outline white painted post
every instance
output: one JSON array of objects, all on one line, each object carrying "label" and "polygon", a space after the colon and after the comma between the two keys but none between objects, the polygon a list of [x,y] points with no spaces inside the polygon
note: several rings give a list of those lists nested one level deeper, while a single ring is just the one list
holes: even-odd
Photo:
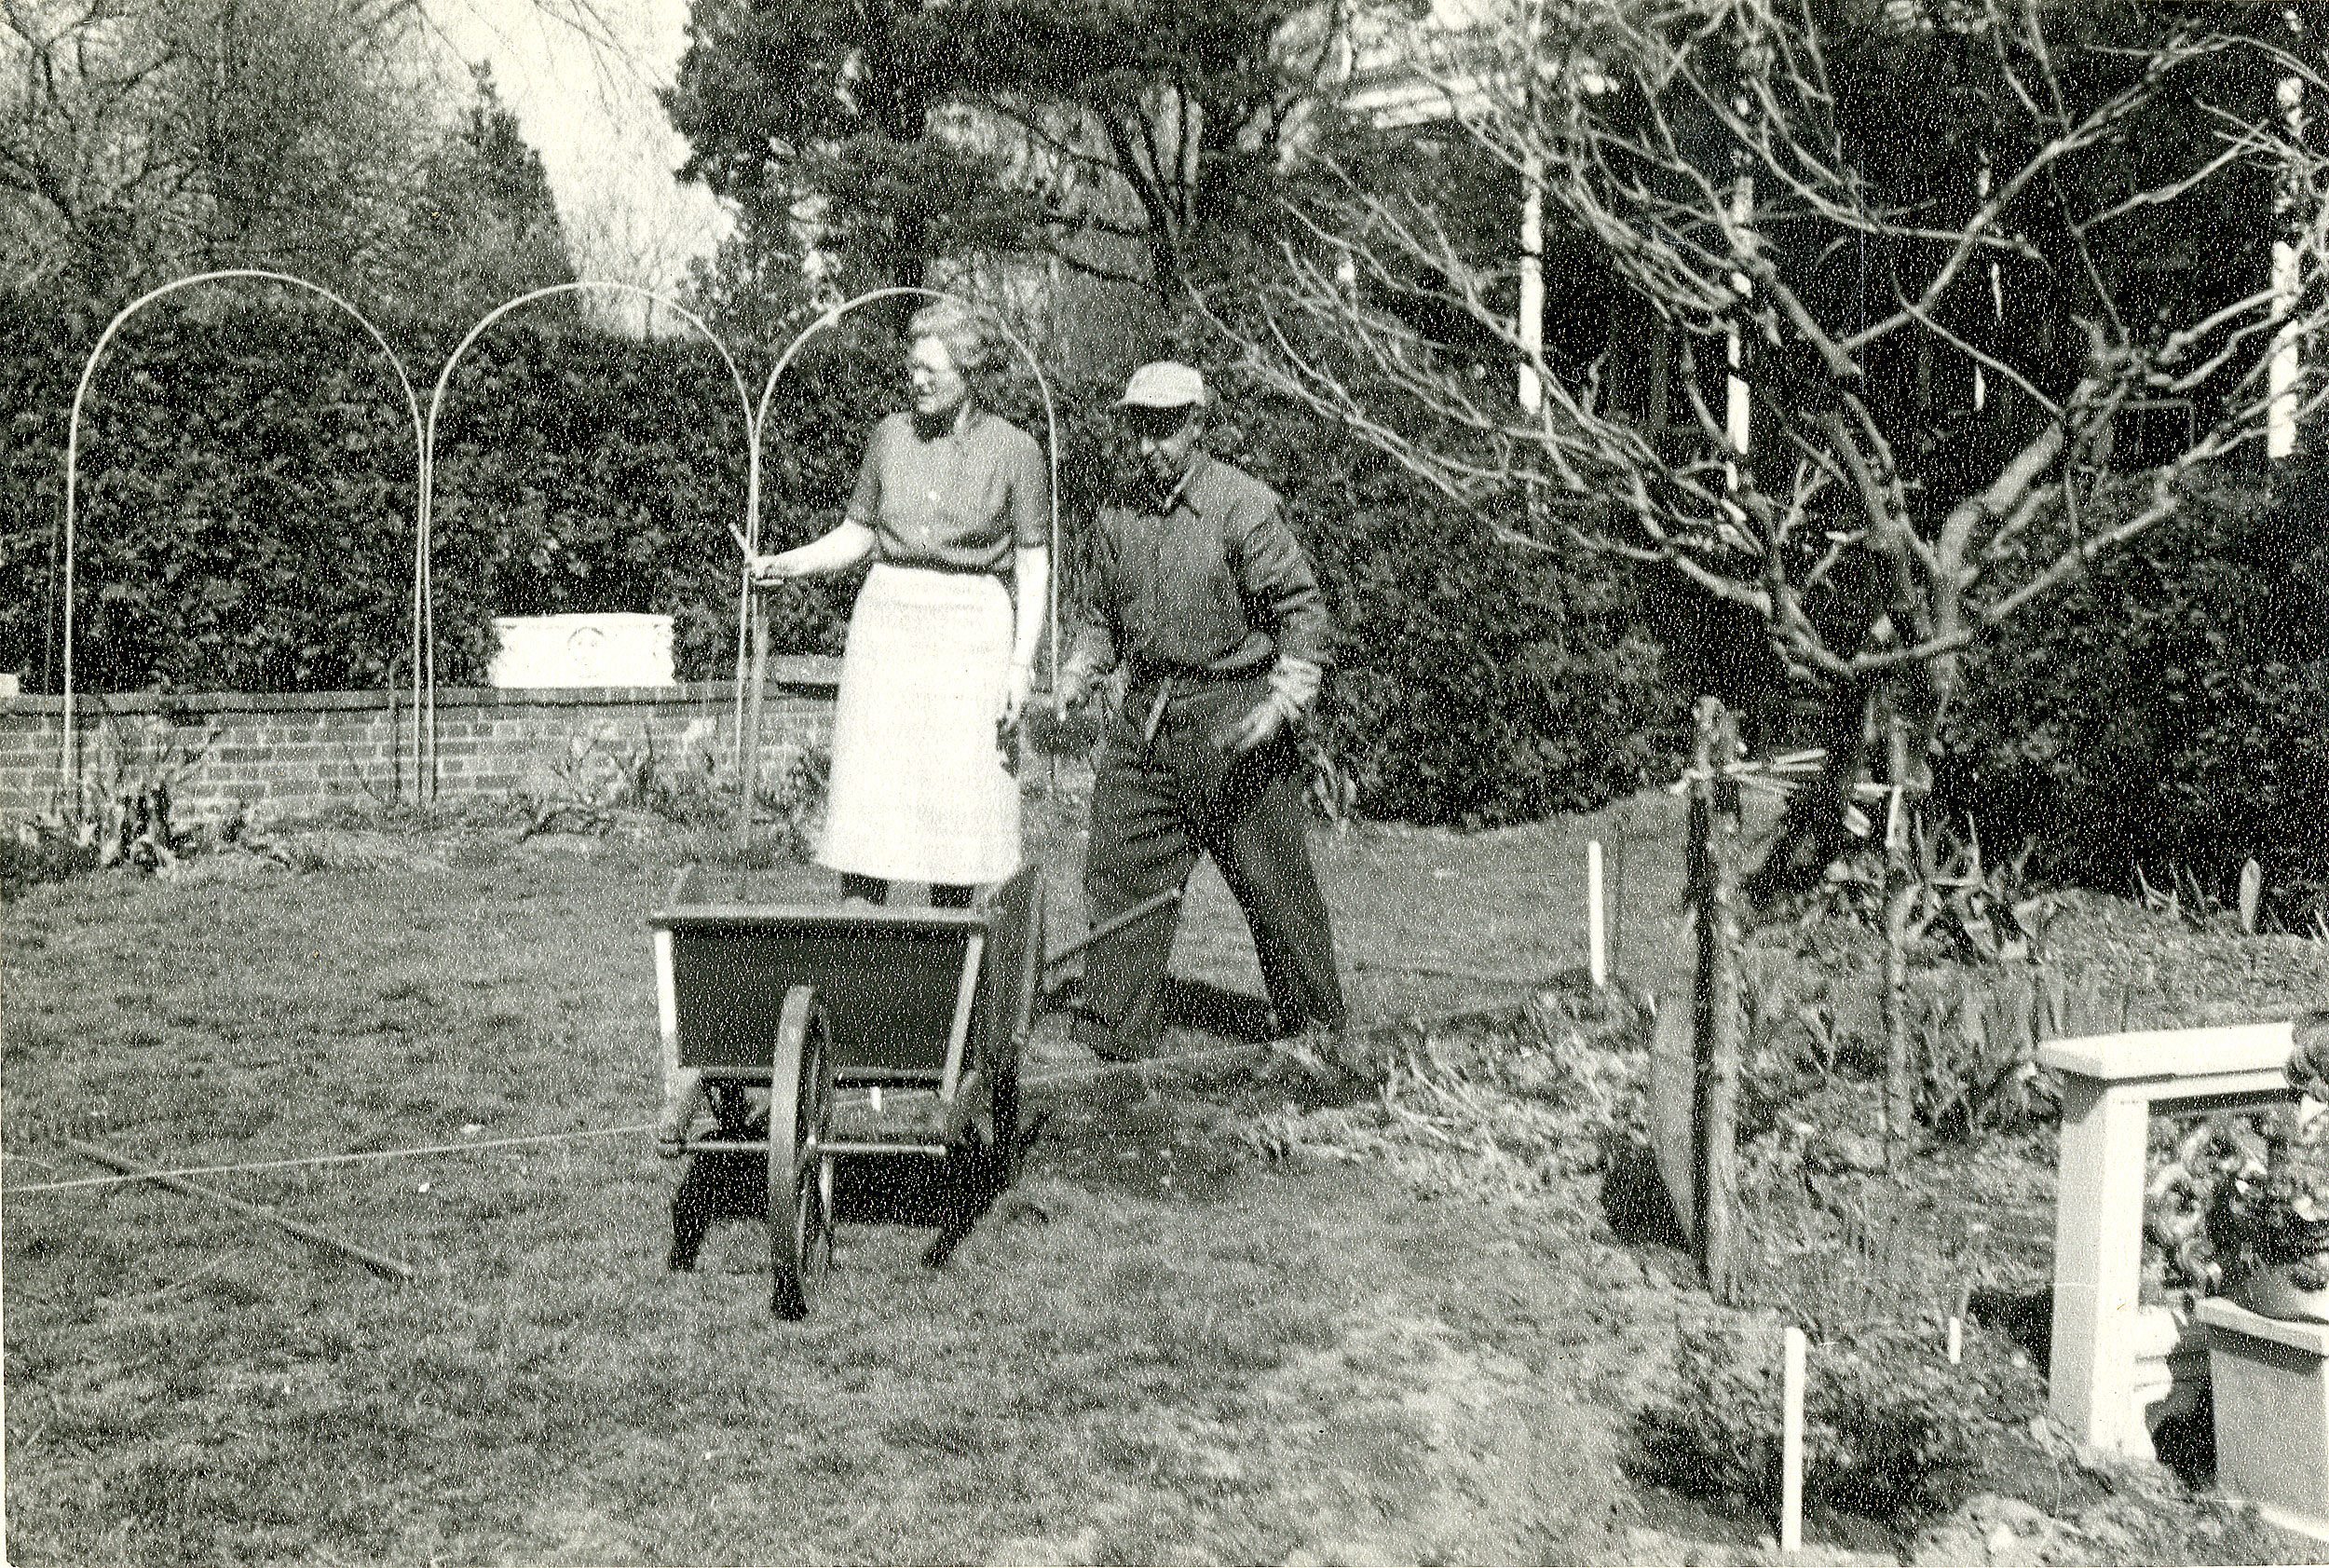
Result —
[{"label": "white painted post", "polygon": [[[1545,173],[1542,155],[1532,143],[1522,154],[1523,202],[1520,235],[1519,318],[1516,325],[1522,363],[1519,366],[1517,393],[1522,411],[1533,417],[1542,413],[1544,391],[1537,366],[1542,362],[1544,294],[1543,267],[1543,187]],[[1532,2],[1528,7],[1525,20],[1529,61],[1537,60],[1537,40],[1541,19],[1541,7]],[[1530,74],[1528,93],[1533,99],[1533,73]]]},{"label": "white painted post", "polygon": [[1588,949],[1591,982],[1597,989],[1606,987],[1608,976],[1602,847],[1599,839],[1587,842]]},{"label": "white painted post", "polygon": [[[2287,318],[2292,314],[2300,285],[2297,246],[2283,233],[2272,242],[2270,280],[2274,316],[2283,322],[2276,331],[2268,361],[2268,457],[2275,460],[2294,453],[2295,438],[2295,389],[2302,348]],[[2303,135],[2304,83],[2294,75],[2279,81],[2275,97],[2293,140]],[[2276,207],[2276,221],[2284,231],[2293,221],[2297,196],[2297,182],[2284,175]]]},{"label": "white painted post", "polygon": [[1802,1500],[1804,1464],[1804,1413],[1807,1344],[1803,1329],[1789,1324],[1783,1331],[1782,1403],[1782,1464],[1779,1548],[1783,1553],[1798,1552],[1802,1545]]},{"label": "white painted post", "polygon": [[1953,1314],[1947,1320],[1946,1347],[1947,1359],[1952,1366],[1960,1365],[1962,1360],[1962,1319]]},{"label": "white painted post", "polygon": [[[1725,331],[1725,432],[1731,453],[1725,457],[1725,487],[1734,494],[1741,485],[1741,464],[1750,452],[1752,424],[1750,387],[1741,373],[1744,367],[1743,337],[1735,315]],[[1735,177],[1728,210],[1734,252],[1742,253],[1751,246],[1755,184],[1743,149],[1734,150]],[[1742,312],[1749,307],[1752,281],[1742,269],[1729,275]],[[1743,89],[1733,99],[1733,107],[1743,122],[1753,114],[1753,99]],[[1747,521],[1743,510],[1727,500],[1724,510],[1733,527]]]},{"label": "white painted post", "polygon": [[[1993,308],[1993,326],[2003,323],[2002,278],[2000,264],[1993,260],[1988,265],[1988,279]],[[1976,174],[1976,196],[1979,202],[1986,206],[1992,188],[1992,172],[1987,149],[1981,152],[1981,163]],[[1984,367],[1978,362],[1973,366],[1972,401],[1974,410],[1978,412],[1985,407],[1987,391]]]},{"label": "white painted post", "polygon": [[1523,359],[1518,373],[1518,395],[1522,410],[1532,416],[1540,413],[1543,405],[1543,389],[1536,366],[1541,358],[1544,292],[1542,261],[1543,242],[1542,157],[1532,148],[1524,154],[1524,180],[1518,333]]},{"label": "white painted post", "polygon": [[[1730,463],[1730,487],[1737,486],[1737,460],[1749,455],[1752,426],[1750,388],[1740,373],[1744,367],[1742,333],[1735,318],[1726,331],[1725,432],[1734,456]],[[1730,198],[1729,215],[1734,250],[1742,252],[1753,244],[1754,181],[1743,151],[1734,154],[1737,167]],[[1744,311],[1751,294],[1751,281],[1744,270],[1735,270],[1729,279]],[[1753,114],[1753,101],[1744,89],[1734,99],[1734,108],[1743,121]]]}]

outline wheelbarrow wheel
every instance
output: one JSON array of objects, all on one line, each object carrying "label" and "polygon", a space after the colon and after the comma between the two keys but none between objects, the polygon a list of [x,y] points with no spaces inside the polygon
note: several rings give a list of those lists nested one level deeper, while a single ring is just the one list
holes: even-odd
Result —
[{"label": "wheelbarrow wheel", "polygon": [[768,1164],[768,1220],[771,1242],[774,1312],[796,1320],[807,1315],[830,1263],[832,1249],[832,1157],[824,1151],[832,1104],[832,1070],[828,1023],[812,987],[797,985],[785,992],[771,1062]]}]

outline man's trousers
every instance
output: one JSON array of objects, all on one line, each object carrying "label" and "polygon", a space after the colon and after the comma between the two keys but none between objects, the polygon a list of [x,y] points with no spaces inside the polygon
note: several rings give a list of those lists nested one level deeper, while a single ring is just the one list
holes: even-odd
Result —
[{"label": "man's trousers", "polygon": [[[1263,979],[1280,1026],[1290,1032],[1314,1025],[1339,1031],[1346,1022],[1328,920],[1307,848],[1301,753],[1286,732],[1243,757],[1227,755],[1217,742],[1267,695],[1267,680],[1255,678],[1172,689],[1137,684],[1109,717],[1097,768],[1084,884],[1088,917],[1095,926],[1167,889],[1185,885],[1200,851],[1211,855],[1247,920]],[[1093,945],[1086,953],[1076,1032],[1106,1056],[1130,1058],[1151,1051],[1158,1029],[1157,1001],[1178,920],[1179,905],[1174,902]]]}]

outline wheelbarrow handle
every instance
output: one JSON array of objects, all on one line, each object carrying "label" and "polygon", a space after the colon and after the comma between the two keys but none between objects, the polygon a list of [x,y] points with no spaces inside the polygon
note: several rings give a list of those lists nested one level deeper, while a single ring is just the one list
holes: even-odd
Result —
[{"label": "wheelbarrow handle", "polygon": [[1080,953],[1094,943],[1119,931],[1167,905],[1178,902],[1184,896],[1185,887],[1176,886],[1146,899],[1095,927],[1088,934],[1046,958],[1043,964],[1046,970],[1054,968]]}]

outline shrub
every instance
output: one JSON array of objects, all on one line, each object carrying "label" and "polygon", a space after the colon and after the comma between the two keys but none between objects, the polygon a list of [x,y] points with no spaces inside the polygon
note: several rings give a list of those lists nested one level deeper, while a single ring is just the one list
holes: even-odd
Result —
[{"label": "shrub", "polygon": [[[1816,1343],[1808,1358],[1805,1392],[1804,1499],[1806,1504],[1890,1520],[1946,1511],[1970,1493],[1988,1435],[2031,1398],[2029,1389],[2002,1383],[1994,1389],[1970,1367],[1949,1368],[1930,1343],[1930,1333],[1887,1328],[1863,1330],[1849,1343]],[[1777,1331],[1720,1327],[1683,1331],[1668,1386],[1637,1413],[1636,1431],[1644,1479],[1690,1493],[1736,1496],[1761,1509],[1777,1507],[1781,1475],[1781,1397]]]},{"label": "shrub", "polygon": [[1323,735],[1328,751],[1352,775],[1364,815],[1477,828],[1598,807],[1674,766],[1685,739],[1687,700],[1667,683],[1663,646],[1628,576],[1607,563],[1573,552],[1520,546],[1497,539],[1486,522],[1427,491],[1387,461],[1303,413],[1253,396],[1224,421],[1222,451],[1282,489],[1293,525],[1314,554],[1338,620],[1337,665]]},{"label": "shrub", "polygon": [[102,854],[92,835],[86,842],[70,825],[60,824],[20,824],[11,831],[0,833],[0,902],[13,901],[32,887],[48,881],[61,881],[99,869]]},{"label": "shrub", "polygon": [[2295,1020],[2295,1047],[2288,1062],[2288,1078],[2299,1099],[2252,1112],[2214,1115],[2174,1137],[2164,1167],[2152,1180],[2145,1219],[2146,1237],[2161,1249],[2170,1286],[2213,1292],[2237,1289],[2250,1275],[2285,1266],[2298,1289],[2318,1290],[2329,1280],[2329,1116],[2320,1109],[2329,1092],[2329,1010],[2314,1009]]},{"label": "shrub", "polygon": [[[2164,884],[2182,867],[2223,902],[2231,903],[2248,857],[2261,862],[2266,914],[2302,928],[2329,884],[2329,665],[2318,632],[2329,611],[2329,550],[2312,503],[2322,486],[2318,456],[2311,468],[2285,473],[2278,502],[2253,481],[2218,477],[2197,482],[2180,516],[2155,527],[2013,626],[1968,667],[1967,693],[1947,724],[1948,757],[1937,782],[1948,805],[1976,812],[1992,845],[2035,842],[2034,872],[2134,893],[2142,866]],[[2099,533],[2139,498],[2126,493],[2083,525]]]}]

